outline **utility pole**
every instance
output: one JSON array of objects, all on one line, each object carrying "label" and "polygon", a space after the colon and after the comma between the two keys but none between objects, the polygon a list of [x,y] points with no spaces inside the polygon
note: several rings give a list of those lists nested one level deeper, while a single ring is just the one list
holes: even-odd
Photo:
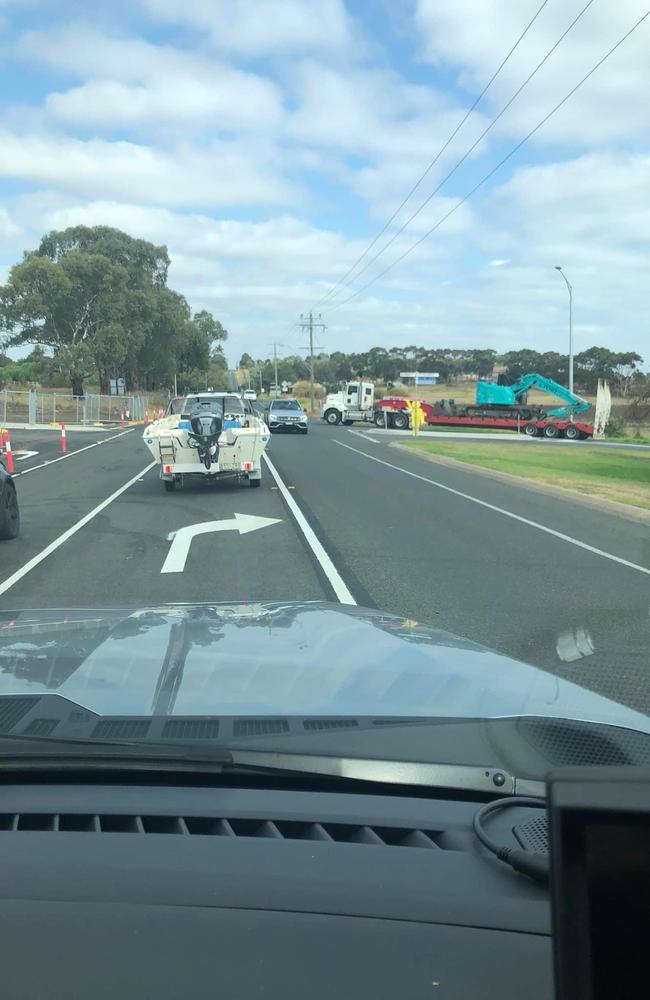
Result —
[{"label": "utility pole", "polygon": [[555,266],[555,269],[560,273],[566,284],[569,298],[569,315],[568,319],[569,325],[569,360],[568,387],[570,392],[573,393],[574,373],[573,340],[572,326],[573,302],[573,289],[564,272],[562,266]]},{"label": "utility pole", "polygon": [[276,388],[275,390],[277,393],[278,381],[277,354],[277,350],[278,344],[274,342],[272,346],[273,346],[273,352],[274,374],[274,384]]},{"label": "utility pole", "polygon": [[309,333],[309,355],[310,377],[310,410],[313,415],[314,409],[314,347],[313,336],[314,328],[326,329],[326,325],[321,320],[320,313],[315,323],[313,316],[311,309],[307,318],[302,313],[300,325],[302,330],[308,329]]},{"label": "utility pole", "polygon": [[289,346],[281,342],[275,342],[271,345],[273,349],[274,380],[274,383],[276,387],[276,391],[279,386],[278,379],[278,354],[277,352],[278,348],[289,348]]}]

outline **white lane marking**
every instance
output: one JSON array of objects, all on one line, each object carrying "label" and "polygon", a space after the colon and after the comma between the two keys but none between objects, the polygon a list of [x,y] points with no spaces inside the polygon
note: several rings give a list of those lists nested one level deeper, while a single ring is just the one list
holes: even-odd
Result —
[{"label": "white lane marking", "polygon": [[168,538],[172,543],[160,573],[170,573],[183,572],[193,538],[198,535],[222,531],[238,531],[240,535],[245,534],[276,523],[281,523],[281,519],[239,514],[235,512],[233,519],[205,522],[187,526],[169,534]]},{"label": "white lane marking", "polygon": [[357,603],[313,530],[283,481],[269,457],[265,452],[263,457],[289,509],[297,523],[314,555],[332,587],[340,603],[345,604],[356,605]]},{"label": "white lane marking", "polygon": [[15,474],[14,478],[24,475],[71,457],[80,453],[108,442],[132,432],[135,428],[130,428],[110,437],[64,454],[55,459],[51,459]]},{"label": "white lane marking", "polygon": [[14,453],[14,458],[18,461],[22,461],[28,459],[37,455],[39,451],[28,451],[20,450]]},{"label": "white lane marking", "polygon": [[143,469],[62,534],[55,539],[39,553],[33,557],[3,582],[0,582],[0,595],[5,593],[31,571],[100,513],[127,490],[145,474],[158,463],[152,461]]},{"label": "white lane marking", "polygon": [[414,473],[335,440],[335,443],[368,459],[462,498],[523,524],[527,525],[575,546],[650,576],[650,569],[583,542],[575,538],[475,497],[424,476]]},{"label": "white lane marking", "polygon": [[374,443],[381,443],[372,437],[366,432],[362,432],[354,430],[348,429],[348,433],[350,433],[360,437],[364,440],[368,440]]}]

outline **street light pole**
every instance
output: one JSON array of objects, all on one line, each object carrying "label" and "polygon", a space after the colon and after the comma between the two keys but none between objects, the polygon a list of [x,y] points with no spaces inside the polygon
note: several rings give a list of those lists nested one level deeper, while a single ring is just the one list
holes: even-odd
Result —
[{"label": "street light pole", "polygon": [[569,297],[569,383],[568,387],[570,392],[573,392],[574,374],[573,344],[572,341],[572,311],[573,291],[572,286],[568,280],[561,266],[557,265],[554,267],[562,276],[567,286]]}]

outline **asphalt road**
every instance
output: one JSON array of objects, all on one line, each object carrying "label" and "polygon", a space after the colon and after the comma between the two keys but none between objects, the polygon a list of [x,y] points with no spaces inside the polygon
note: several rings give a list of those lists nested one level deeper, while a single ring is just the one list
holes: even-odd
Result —
[{"label": "asphalt road", "polygon": [[[45,443],[17,481],[22,519],[21,538],[0,544],[0,609],[141,606],[165,602],[349,600],[390,611],[463,635],[650,713],[650,532],[647,525],[467,471],[431,463],[391,446],[391,437],[313,422],[308,436],[274,435],[268,450],[278,480],[266,469],[259,490],[233,483],[189,485],[173,494],[165,494],[137,428],[129,431],[70,443],[85,450],[36,469],[48,457],[58,457],[56,435]],[[218,521],[218,529],[193,538],[182,567],[161,573],[181,528]],[[235,528],[260,524],[242,535]]]}]

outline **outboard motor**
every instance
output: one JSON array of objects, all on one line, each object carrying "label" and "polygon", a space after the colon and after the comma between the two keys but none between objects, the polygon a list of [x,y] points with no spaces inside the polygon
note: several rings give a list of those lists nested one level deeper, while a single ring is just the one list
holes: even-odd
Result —
[{"label": "outboard motor", "polygon": [[200,458],[208,471],[213,461],[218,461],[218,439],[223,427],[223,416],[212,413],[196,413],[190,416],[190,422],[192,430],[189,436],[196,444]]}]

